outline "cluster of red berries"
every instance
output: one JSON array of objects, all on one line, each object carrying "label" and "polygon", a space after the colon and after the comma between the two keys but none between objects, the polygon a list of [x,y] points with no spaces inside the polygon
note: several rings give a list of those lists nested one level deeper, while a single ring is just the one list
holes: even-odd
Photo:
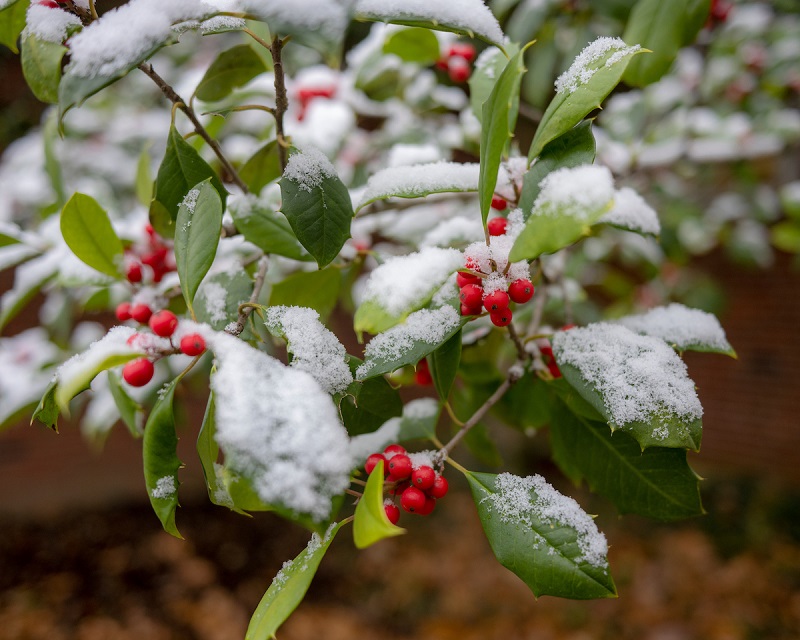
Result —
[{"label": "cluster of red berries", "polygon": [[148,224],[144,227],[147,234],[147,244],[139,253],[132,248],[126,250],[126,276],[129,282],[136,284],[140,283],[144,280],[145,274],[144,266],[149,267],[152,272],[151,281],[158,284],[166,274],[176,270],[176,265],[170,248],[166,243],[155,231],[152,225]]},{"label": "cluster of red berries", "polygon": [[298,121],[302,121],[305,117],[306,112],[310,104],[316,98],[331,99],[336,95],[336,87],[332,85],[328,86],[312,87],[302,87],[297,90],[297,97],[300,104],[301,108],[297,116]]},{"label": "cluster of red berries", "polygon": [[436,63],[436,67],[447,72],[451,81],[457,84],[465,83],[470,77],[472,69],[472,64],[476,57],[476,50],[474,46],[468,43],[458,42],[451,45],[449,48]]},{"label": "cluster of red berries", "polygon": [[429,386],[433,384],[433,380],[427,360],[424,358],[417,363],[415,371],[415,383],[421,386]]},{"label": "cluster of red berries", "polygon": [[[415,464],[404,447],[398,444],[393,444],[386,447],[382,453],[373,453],[367,459],[364,470],[370,475],[380,461],[384,461],[385,485],[390,495],[400,497],[400,505],[407,512],[422,515],[428,515],[434,510],[437,500],[442,498],[447,494],[449,487],[447,480],[430,466],[425,464]],[[401,511],[393,501],[387,500],[384,506],[387,517],[393,524],[397,524]]]},{"label": "cluster of red berries", "polygon": [[[149,358],[140,358],[129,362],[123,367],[123,379],[132,386],[140,387],[150,382],[154,373],[154,362]],[[148,324],[154,335],[165,338],[171,338],[177,329],[179,322],[178,317],[170,311],[164,310],[151,314],[148,306]],[[205,340],[199,333],[191,333],[183,336],[179,344],[179,351],[185,355],[193,357],[202,354],[206,348]],[[129,337],[127,343],[134,347],[141,338],[141,334],[135,333]]]}]

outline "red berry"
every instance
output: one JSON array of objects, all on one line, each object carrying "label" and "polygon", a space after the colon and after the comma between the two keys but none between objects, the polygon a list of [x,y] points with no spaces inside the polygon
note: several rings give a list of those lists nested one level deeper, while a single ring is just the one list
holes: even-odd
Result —
[{"label": "red berry", "polygon": [[483,296],[483,289],[480,285],[474,284],[468,284],[460,288],[459,300],[465,305],[471,308],[478,307],[480,306]]},{"label": "red berry", "polygon": [[447,480],[441,475],[437,475],[431,488],[429,492],[429,495],[436,499],[440,499],[444,497],[447,493],[449,489],[449,484]]},{"label": "red berry", "polygon": [[492,208],[498,211],[503,211],[508,207],[508,203],[504,198],[500,196],[494,195],[491,202],[491,208]]},{"label": "red berry", "polygon": [[567,324],[560,328],[563,331],[571,330],[577,326],[573,323],[569,323],[571,324]]},{"label": "red berry", "polygon": [[174,332],[178,325],[178,319],[176,315],[170,311],[166,310],[162,310],[152,315],[149,320],[149,325],[152,331],[157,335],[163,337],[170,337]]},{"label": "red berry", "polygon": [[447,71],[448,69],[448,58],[444,57],[441,57],[436,61],[435,66],[438,69],[442,71]]},{"label": "red berry", "polygon": [[458,57],[451,57],[448,61],[448,74],[452,82],[459,84],[467,81],[471,74],[471,68],[469,63],[464,58]]},{"label": "red berry", "polygon": [[497,312],[508,308],[510,301],[509,294],[502,290],[498,290],[486,296],[483,300],[483,304],[487,311],[492,312]]},{"label": "red berry", "polygon": [[472,44],[459,42],[452,45],[449,50],[449,56],[452,57],[454,56],[463,58],[468,62],[472,62],[476,56],[476,49]]},{"label": "red berry", "polygon": [[504,327],[510,324],[512,320],[512,313],[508,308],[504,309],[493,312],[490,313],[490,319],[494,325],[500,327]]},{"label": "red berry", "polygon": [[199,334],[188,334],[182,337],[180,343],[180,349],[183,354],[194,357],[203,353],[206,348],[205,339]]},{"label": "red berry", "polygon": [[141,324],[144,324],[148,322],[152,314],[152,311],[148,305],[142,303],[138,303],[131,307],[130,312],[132,319],[133,319]]},{"label": "red berry", "polygon": [[529,301],[534,295],[534,286],[529,280],[523,279],[513,281],[508,289],[508,293],[511,300],[517,303],[524,303]]},{"label": "red berry", "polygon": [[412,472],[412,463],[410,458],[404,454],[395,454],[389,461],[387,466],[391,475],[396,479],[401,480],[409,478]]},{"label": "red berry", "polygon": [[390,455],[401,454],[406,454],[406,449],[398,444],[392,444],[387,446],[384,450],[384,454]]},{"label": "red berry", "polygon": [[422,509],[424,509],[427,498],[422,491],[412,486],[404,490],[401,497],[401,506],[408,512],[414,513]]},{"label": "red berry", "polygon": [[433,512],[436,505],[436,499],[430,496],[426,496],[425,503],[422,508],[416,510],[415,514],[416,513],[419,515],[426,516]]},{"label": "red berry", "polygon": [[390,475],[386,478],[386,482],[395,483],[394,487],[388,490],[389,495],[399,495],[403,493],[410,485],[410,481],[406,480],[398,480]]},{"label": "red berry", "polygon": [[154,366],[152,362],[145,358],[141,358],[128,362],[123,369],[123,377],[126,382],[132,386],[139,387],[146,385],[152,379],[154,372]]},{"label": "red berry", "polygon": [[385,462],[385,457],[381,454],[375,453],[370,455],[367,459],[364,467],[367,474],[371,474],[373,470],[381,460]]},{"label": "red berry", "polygon": [[396,505],[392,504],[384,504],[384,510],[387,517],[392,524],[396,525],[399,520],[400,514],[400,510]]},{"label": "red berry", "polygon": [[167,255],[167,247],[158,247],[152,252],[144,255],[141,259],[142,263],[155,269],[163,264]]},{"label": "red berry", "polygon": [[426,491],[433,486],[436,476],[436,472],[430,466],[424,465],[413,470],[411,476],[412,486],[414,486],[421,490]]},{"label": "red berry", "polygon": [[480,285],[481,279],[480,277],[470,274],[461,272],[457,272],[457,277],[456,281],[459,288],[461,288],[469,284],[475,284]]},{"label": "red berry", "polygon": [[60,8],[58,4],[55,0],[38,0],[37,3],[38,4],[45,7],[50,8]]},{"label": "red berry", "polygon": [[465,260],[465,267],[474,271],[481,272],[479,261],[472,257],[467,257]]},{"label": "red berry", "polygon": [[479,315],[482,311],[482,307],[480,306],[475,307],[471,307],[462,303],[460,309],[462,316],[466,316]]},{"label": "red berry", "polygon": [[115,312],[117,319],[121,322],[131,319],[131,304],[128,302],[123,302],[118,305]]},{"label": "red berry", "polygon": [[496,217],[488,221],[487,228],[490,236],[500,236],[505,234],[507,230],[508,223],[506,218]]},{"label": "red berry", "polygon": [[137,263],[132,263],[127,269],[126,276],[129,282],[133,283],[137,283],[141,282],[143,277],[141,265]]},{"label": "red berry", "polygon": [[421,359],[417,365],[415,373],[415,380],[418,385],[427,386],[433,384],[433,378],[432,378],[427,360]]}]

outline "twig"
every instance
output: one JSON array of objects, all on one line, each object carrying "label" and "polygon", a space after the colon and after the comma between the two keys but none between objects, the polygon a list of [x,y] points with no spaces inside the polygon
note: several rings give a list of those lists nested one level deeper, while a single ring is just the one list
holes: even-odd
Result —
[{"label": "twig", "polygon": [[525,360],[530,358],[530,354],[526,351],[523,343],[512,322],[507,327],[509,334],[517,350],[518,358],[519,360],[524,362]]},{"label": "twig", "polygon": [[282,171],[286,169],[288,160],[287,149],[288,144],[285,139],[283,117],[289,106],[285,82],[284,72],[282,60],[282,51],[285,41],[277,36],[273,38],[271,46],[269,48],[273,61],[275,96],[276,106],[273,114],[275,119],[279,158]]},{"label": "twig", "polygon": [[254,289],[249,301],[251,304],[241,306],[236,324],[230,330],[226,327],[226,332],[237,337],[243,332],[249,317],[252,313],[254,309],[252,305],[256,303],[259,297],[264,284],[269,263],[268,256],[263,256],[260,260],[259,267],[254,286]]},{"label": "twig", "polygon": [[155,82],[165,96],[169,100],[187,116],[192,123],[196,131],[209,146],[218,158],[233,182],[245,193],[249,193],[248,187],[242,180],[235,169],[222,151],[218,142],[210,136],[198,119],[194,111],[175,91],[163,78],[157,74],[151,64],[141,63],[138,67]]}]

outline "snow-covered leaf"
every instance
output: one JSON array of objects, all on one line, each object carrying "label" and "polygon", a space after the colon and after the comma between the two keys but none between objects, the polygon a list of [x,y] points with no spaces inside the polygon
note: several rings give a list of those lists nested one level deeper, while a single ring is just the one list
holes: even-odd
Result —
[{"label": "snow-covered leaf", "polygon": [[36,97],[44,103],[58,103],[58,88],[61,77],[61,61],[68,48],[60,44],[46,41],[38,38],[34,34],[29,34],[21,40],[21,60],[23,73],[27,83]]},{"label": "snow-covered leaf", "polygon": [[356,548],[364,549],[386,538],[404,534],[406,530],[391,523],[385,513],[383,493],[384,477],[384,463],[381,459],[370,474],[365,487],[363,495],[356,506],[353,523],[353,537]]},{"label": "snow-covered leaf", "polygon": [[633,56],[644,51],[638,45],[628,46],[620,38],[602,37],[590,44],[581,52],[572,65],[556,82],[556,94],[548,106],[537,129],[529,151],[529,161],[538,156],[546,144],[573,128],[590,112],[598,107],[618,83],[628,64]]},{"label": "snow-covered leaf", "polygon": [[305,549],[293,560],[285,563],[262,598],[251,619],[244,640],[269,640],[275,637],[275,633],[278,629],[300,603],[309,587],[323,557],[343,523],[334,523],[322,537],[315,533]]},{"label": "snow-covered leaf", "polygon": [[[403,410],[403,404],[398,391],[384,377],[378,376],[365,381],[353,381],[339,400],[339,408],[343,422],[350,437],[374,432],[389,420],[402,414]],[[359,359],[349,355],[348,359],[351,371],[354,375],[358,366],[363,362]]]},{"label": "snow-covered leaf", "polygon": [[55,394],[57,383],[54,379],[46,389],[31,418],[31,425],[35,419],[58,433],[58,428],[57,423],[60,412],[55,399]]},{"label": "snow-covered leaf", "polygon": [[291,155],[282,178],[279,182],[282,195],[282,210],[289,222],[297,238],[313,257],[321,268],[333,261],[350,235],[350,224],[354,214],[350,197],[347,189],[337,175],[332,164],[319,150],[313,148]]},{"label": "snow-covered leaf", "polygon": [[575,599],[588,599],[616,597],[616,588],[608,570],[606,538],[597,528],[591,516],[584,512],[575,500],[559,493],[540,476],[519,477],[506,473],[500,475],[466,472],[466,477],[469,483],[482,525],[495,555],[500,563],[521,578],[537,596],[546,595]]},{"label": "snow-covered leaf", "polygon": [[216,102],[224,99],[236,88],[244,85],[266,70],[266,65],[249,44],[241,44],[221,52],[207,70],[197,87],[195,94],[198,99],[208,102]]},{"label": "snow-covered leaf", "polygon": [[621,429],[631,435],[643,449],[654,446],[698,450],[700,446],[702,408],[684,362],[662,339],[648,336],[641,336],[621,325],[599,323],[556,333],[552,341],[554,355],[564,377],[609,423],[612,430]]},{"label": "snow-covered leaf", "polygon": [[100,272],[116,278],[121,278],[120,269],[122,262],[123,247],[111,224],[108,215],[92,197],[76,192],[66,204],[61,212],[60,225],[62,234],[66,243],[75,255],[86,264]]},{"label": "snow-covered leaf", "polygon": [[227,325],[238,317],[239,305],[250,300],[254,286],[253,279],[243,270],[231,272],[227,271],[214,274],[205,279],[198,290],[194,300],[194,310],[198,322],[207,324],[216,330],[223,330]]},{"label": "snow-covered leaf", "polygon": [[613,205],[610,210],[601,217],[598,222],[611,225],[622,229],[644,234],[656,235],[660,233],[660,224],[655,210],[637,193],[629,187],[625,187],[615,192]]},{"label": "snow-covered leaf", "polygon": [[216,428],[215,419],[214,394],[210,393],[202,424],[198,434],[196,445],[197,452],[201,463],[210,501],[214,504],[226,507],[244,515],[245,512],[237,507],[229,493],[223,477],[223,468],[217,461],[219,454],[219,447],[215,439]]},{"label": "snow-covered leaf", "polygon": [[179,376],[159,392],[159,397],[149,416],[145,427],[143,441],[143,461],[145,482],[151,506],[161,522],[165,531],[178,538],[183,538],[175,525],[175,513],[178,506],[178,470],[183,466],[177,455],[178,438],[176,433],[173,410],[173,401],[175,389],[183,376]]},{"label": "snow-covered leaf", "polygon": [[222,225],[223,205],[218,193],[209,178],[189,190],[179,208],[176,220],[174,252],[182,292],[189,309],[193,309],[193,301],[200,284],[213,263],[219,242]]},{"label": "snow-covered leaf", "polygon": [[275,254],[302,261],[309,261],[314,260],[299,241],[288,221],[282,213],[273,211],[261,204],[257,200],[249,198],[229,207],[236,227],[248,241],[254,244],[268,254]]}]

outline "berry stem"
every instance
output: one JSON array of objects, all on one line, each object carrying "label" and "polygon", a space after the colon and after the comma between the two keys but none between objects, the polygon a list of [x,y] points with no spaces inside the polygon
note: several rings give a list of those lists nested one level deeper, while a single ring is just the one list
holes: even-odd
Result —
[{"label": "berry stem", "polygon": [[254,309],[264,284],[269,263],[268,257],[265,255],[260,259],[258,271],[255,282],[253,291],[248,304],[240,305],[239,315],[235,326],[228,331],[229,334],[237,337],[243,332],[247,321]]}]

